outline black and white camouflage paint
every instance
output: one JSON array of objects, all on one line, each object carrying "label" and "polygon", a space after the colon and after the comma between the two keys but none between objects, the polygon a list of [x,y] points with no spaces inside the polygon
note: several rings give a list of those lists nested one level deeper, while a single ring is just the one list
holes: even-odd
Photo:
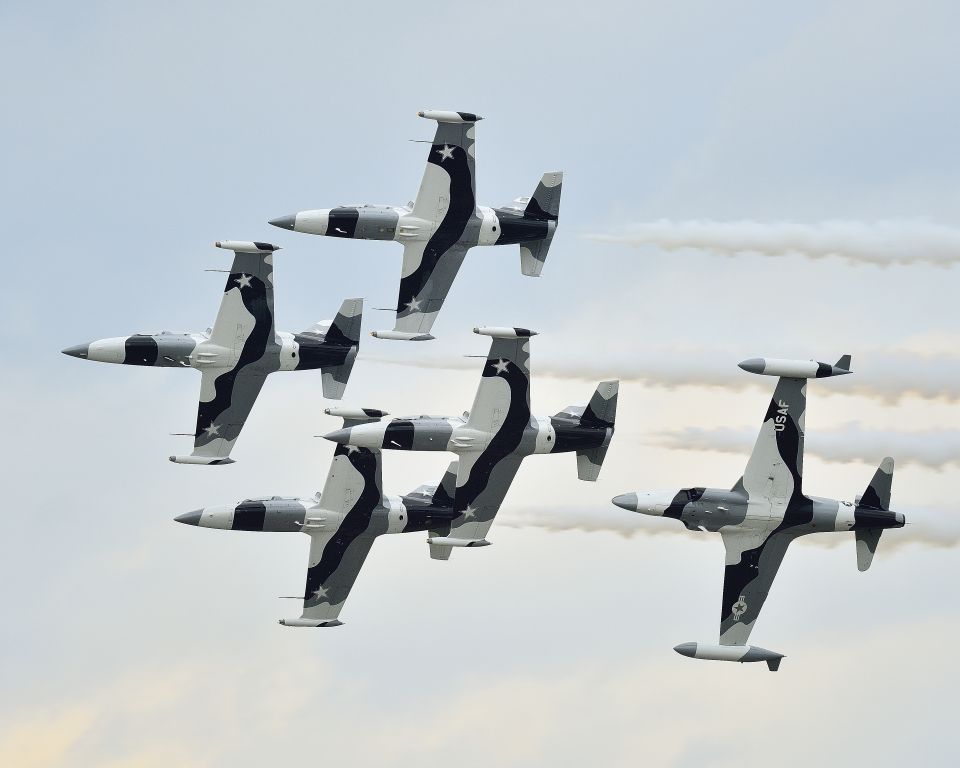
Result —
[{"label": "black and white camouflage paint", "polygon": [[275,331],[274,320],[273,253],[279,248],[268,243],[225,241],[215,245],[234,251],[234,257],[214,326],[205,332],[144,334],[100,340],[62,350],[69,356],[102,362],[155,367],[194,368],[201,371],[201,387],[194,436],[194,450],[190,456],[170,456],[173,462],[210,465],[231,463],[230,453],[268,375],[276,371],[321,369],[323,396],[332,399],[341,399],[358,351],[362,313],[362,299],[346,299],[334,320],[316,324],[300,334]]},{"label": "black and white camouflage paint", "polygon": [[419,116],[438,122],[416,200],[406,206],[361,205],[304,211],[272,220],[273,225],[294,231],[350,239],[394,240],[404,245],[403,263],[396,307],[396,322],[393,330],[373,332],[379,338],[414,340],[432,339],[431,329],[469,249],[478,245],[519,244],[521,252],[521,271],[527,276],[539,276],[558,223],[562,178],[562,172],[545,173],[531,198],[521,198],[502,208],[479,207],[476,201],[475,162],[475,130],[480,117],[470,113],[431,110],[419,112]]},{"label": "black and white camouflage paint", "polygon": [[[287,626],[315,627],[340,625],[339,614],[356,580],[375,539],[383,534],[427,531],[454,518],[453,497],[456,461],[447,470],[439,486],[422,486],[402,497],[384,495],[382,488],[382,455],[379,450],[338,445],[329,469],[323,491],[314,498],[281,497],[277,496],[249,499],[233,505],[206,507],[176,518],[178,522],[202,527],[250,531],[301,532],[308,534],[311,541],[301,617],[294,619],[284,619],[279,622]],[[380,418],[384,413],[375,410],[355,411],[333,408],[326,412],[344,417],[345,427]]]},{"label": "black and white camouflage paint", "polygon": [[595,480],[614,432],[618,389],[618,381],[601,382],[587,406],[570,406],[551,418],[531,416],[530,397],[530,340],[534,332],[520,328],[475,328],[476,333],[493,337],[473,406],[466,417],[422,417],[368,423],[338,430],[324,436],[334,442],[374,449],[454,452],[459,459],[454,502],[455,520],[431,530],[431,555],[446,560],[452,547],[471,547],[487,545],[485,537],[524,458],[534,454],[576,452],[578,473],[582,480]]},{"label": "black and white camouflage paint", "polygon": [[775,670],[781,655],[745,646],[790,542],[800,536],[821,532],[853,532],[857,538],[858,568],[867,570],[883,529],[903,527],[904,516],[889,510],[894,459],[885,457],[864,494],[851,503],[806,495],[802,489],[807,379],[849,374],[850,358],[846,355],[835,365],[805,361],[761,359],[745,361],[740,366],[750,372],[780,376],[743,476],[730,490],[697,487],[665,492],[628,493],[614,498],[613,503],[628,510],[677,519],[689,529],[720,532],[725,546],[726,558],[720,621],[720,646],[735,646],[741,650],[729,651],[698,643],[678,645],[677,652],[694,657],[742,661],[764,660]]}]

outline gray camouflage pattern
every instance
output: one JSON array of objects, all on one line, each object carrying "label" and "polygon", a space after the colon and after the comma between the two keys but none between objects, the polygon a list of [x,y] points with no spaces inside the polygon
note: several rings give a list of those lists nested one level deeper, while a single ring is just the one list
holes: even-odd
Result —
[{"label": "gray camouflage pattern", "polygon": [[[283,497],[277,496],[248,499],[234,505],[208,507],[177,517],[178,522],[203,527],[250,531],[301,532],[310,536],[310,548],[301,617],[294,619],[280,619],[284,626],[325,627],[340,625],[339,615],[376,538],[385,534],[427,531],[454,518],[453,498],[456,461],[447,469],[439,486],[422,486],[403,496],[386,496],[382,490],[382,456],[381,451],[338,445],[331,463],[323,490],[313,498]],[[345,420],[345,424],[358,424],[384,415],[381,411],[368,410]],[[329,409],[334,415],[340,409]]]},{"label": "gray camouflage pattern", "polygon": [[[744,474],[731,490],[697,487],[666,492],[630,493],[615,497],[613,503],[628,510],[677,519],[690,530],[720,532],[726,551],[719,640],[721,646],[745,646],[790,542],[801,536],[821,532],[854,532],[858,542],[858,565],[865,571],[883,529],[903,527],[904,515],[888,510],[894,461],[885,457],[864,494],[851,503],[807,495],[802,487],[807,379],[780,376]],[[827,373],[810,372],[812,378],[848,373],[849,357],[844,366]],[[744,369],[764,372],[756,360]]]},{"label": "gray camouflage pattern", "polygon": [[530,337],[536,334],[521,328],[492,329],[478,328],[475,332],[493,337],[472,408],[464,417],[432,417],[401,418],[347,427],[324,436],[333,442],[379,450],[450,451],[459,457],[454,508],[457,518],[431,529],[431,555],[439,560],[449,557],[451,547],[471,547],[487,545],[486,537],[524,457],[535,454],[577,452],[579,478],[595,481],[614,432],[618,387],[618,381],[601,382],[588,405],[569,407],[552,417],[532,417],[530,405]]},{"label": "gray camouflage pattern", "polygon": [[276,371],[321,369],[323,394],[326,398],[341,399],[358,351],[363,299],[347,299],[334,320],[316,324],[301,333],[276,332],[274,324],[273,253],[278,247],[267,243],[224,242],[217,245],[235,250],[233,261],[214,326],[205,332],[142,334],[100,340],[64,349],[62,353],[78,358],[120,364],[153,367],[193,368],[201,371],[201,385],[194,437],[194,450],[190,456],[170,456],[171,462],[214,465],[231,463],[230,453],[268,375]]},{"label": "gray camouflage pattern", "polygon": [[469,113],[426,111],[418,115],[438,122],[427,158],[427,163],[416,199],[406,206],[360,205],[305,211],[271,220],[270,224],[289,230],[350,239],[394,240],[404,245],[403,263],[396,307],[396,322],[393,331],[375,331],[375,337],[419,341],[433,338],[430,331],[469,249],[479,245],[519,244],[521,252],[521,270],[524,275],[539,277],[558,223],[562,178],[562,172],[545,173],[531,198],[519,198],[501,209],[477,206],[475,190],[475,129],[480,117]]}]

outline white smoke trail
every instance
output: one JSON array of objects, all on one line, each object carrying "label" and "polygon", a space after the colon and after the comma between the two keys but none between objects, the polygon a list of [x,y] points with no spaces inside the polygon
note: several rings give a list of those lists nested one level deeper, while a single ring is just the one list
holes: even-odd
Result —
[{"label": "white smoke trail", "polygon": [[[566,532],[573,531],[614,533],[627,538],[638,536],[708,536],[702,532],[689,532],[680,522],[651,519],[641,514],[618,509],[607,503],[595,507],[505,508],[497,518],[497,524],[515,528],[536,528],[553,532]],[[895,505],[896,510],[904,513],[908,523],[904,528],[887,532],[881,545],[885,551],[909,545],[919,545],[944,548],[952,548],[960,545],[960,515],[946,510],[929,508],[904,508]],[[825,535],[804,536],[799,541],[826,547],[838,546],[853,539],[852,535]]]},{"label": "white smoke trail", "polygon": [[[536,357],[533,375],[590,382],[613,378],[669,388],[685,386],[713,386],[736,390],[772,385],[773,380],[745,373],[736,367],[737,360],[722,350],[679,350],[668,353],[651,350],[637,352],[607,349],[576,357]],[[836,393],[853,394],[893,403],[908,395],[931,399],[942,399],[952,402],[960,401],[960,357],[930,356],[878,350],[854,358],[854,376],[842,377],[821,388],[824,396]],[[382,355],[369,355],[365,359],[370,362],[413,367],[452,370],[480,370],[480,361],[471,358],[421,355],[414,357],[395,358]]]},{"label": "white smoke trail", "polygon": [[[806,437],[805,452],[827,461],[840,462],[861,462],[864,456],[876,455],[878,449],[894,457],[898,465],[915,464],[934,469],[941,469],[950,464],[960,463],[960,431],[936,430],[911,432],[865,429],[858,423],[850,423]],[[656,445],[667,448],[732,453],[747,456],[756,439],[757,429],[704,429],[695,427],[655,433],[645,438]]]},{"label": "white smoke trail", "polygon": [[812,259],[839,257],[854,263],[880,265],[927,263],[947,267],[960,261],[960,230],[922,220],[891,220],[868,223],[849,221],[828,221],[817,224],[804,224],[789,222],[762,223],[751,221],[722,222],[698,220],[686,221],[660,220],[636,224],[621,235],[591,235],[594,240],[633,245],[655,245],[666,250],[693,249],[717,252],[729,255],[750,253],[771,256],[799,254]]}]

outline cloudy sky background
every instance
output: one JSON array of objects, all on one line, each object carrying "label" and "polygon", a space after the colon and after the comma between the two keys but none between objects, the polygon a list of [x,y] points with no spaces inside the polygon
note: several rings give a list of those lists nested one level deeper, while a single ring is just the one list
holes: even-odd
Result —
[{"label": "cloudy sky background", "polygon": [[[0,9],[4,167],[0,185],[10,286],[0,306],[5,495],[0,663],[0,764],[24,766],[260,765],[287,759],[366,765],[673,765],[954,763],[956,659],[960,360],[957,314],[960,171],[955,2],[723,3],[477,4],[473,5],[260,3],[4,3]],[[276,261],[278,327],[294,332],[331,315],[344,297],[366,297],[365,329],[390,326],[390,315],[368,309],[394,303],[400,266],[399,246],[316,238],[267,227],[267,218],[349,202],[406,203],[419,183],[431,126],[413,113],[427,107],[472,110],[488,118],[478,126],[478,199],[493,206],[530,193],[544,170],[565,170],[561,225],[541,280],[521,277],[515,247],[472,251],[427,345],[365,340],[344,402],[402,413],[457,413],[471,405],[484,340],[469,332],[476,323],[533,327],[534,409],[543,415],[586,400],[598,378],[623,377],[617,435],[598,483],[579,483],[572,456],[530,458],[490,535],[495,546],[431,562],[419,534],[379,540],[335,631],[285,630],[275,619],[296,614],[306,566],[307,538],[190,529],[171,520],[188,509],[264,494],[310,494],[321,487],[334,446],[311,437],[335,427],[311,373],[272,376],[234,452],[238,464],[220,469],[169,465],[166,455],[186,450],[196,411],[197,374],[85,364],[58,354],[66,345],[135,331],[202,330],[214,320],[226,254],[211,247],[214,239],[267,239],[284,246]],[[852,353],[855,375],[809,385],[806,490],[848,500],[862,491],[883,455],[898,457],[893,502],[914,524],[885,536],[872,570],[857,573],[853,536],[802,540],[788,555],[752,640],[788,655],[781,669],[687,661],[670,650],[677,642],[715,638],[724,559],[721,540],[610,507],[615,493],[685,485],[731,485],[740,474],[774,382],[738,371],[738,360],[763,355],[831,360]],[[388,493],[439,480],[449,456],[389,454],[384,469]],[[794,245],[841,237],[841,246],[893,262],[940,261],[890,264],[756,247],[789,234]]]}]

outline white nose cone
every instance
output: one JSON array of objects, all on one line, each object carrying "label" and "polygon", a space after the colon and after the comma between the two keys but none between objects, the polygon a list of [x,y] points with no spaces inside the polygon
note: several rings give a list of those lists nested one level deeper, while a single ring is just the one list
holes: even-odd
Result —
[{"label": "white nose cone", "polygon": [[118,337],[95,341],[90,343],[86,359],[95,361],[113,363],[123,363],[125,356],[125,351],[126,337]]}]

